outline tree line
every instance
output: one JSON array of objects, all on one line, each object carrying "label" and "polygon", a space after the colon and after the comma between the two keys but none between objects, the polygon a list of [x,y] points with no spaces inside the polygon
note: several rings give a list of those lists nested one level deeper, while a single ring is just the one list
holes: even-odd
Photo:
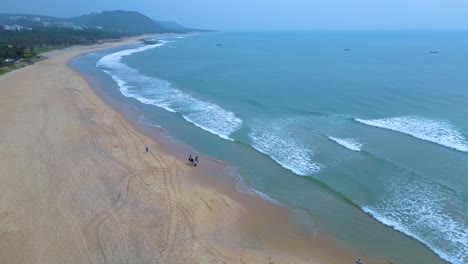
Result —
[{"label": "tree line", "polygon": [[7,65],[6,59],[12,59],[17,60],[23,58],[27,58],[36,55],[36,52],[44,48],[62,47],[80,44],[93,44],[105,39],[117,39],[129,34],[114,32],[110,32],[94,29],[86,29],[80,30],[69,28],[47,27],[40,27],[29,30],[13,31],[0,29],[0,66]]}]

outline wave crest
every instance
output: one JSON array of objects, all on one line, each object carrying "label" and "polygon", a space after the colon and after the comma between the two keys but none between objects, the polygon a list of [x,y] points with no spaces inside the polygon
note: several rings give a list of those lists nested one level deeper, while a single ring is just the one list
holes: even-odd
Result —
[{"label": "wave crest", "polygon": [[347,138],[339,138],[328,136],[329,139],[346,148],[353,151],[361,151],[362,145],[362,144],[357,141],[353,139]]},{"label": "wave crest", "polygon": [[136,70],[123,63],[121,59],[132,54],[160,47],[170,41],[161,41],[160,43],[138,47],[117,52],[102,57],[96,64],[96,66],[102,68],[117,84],[121,93],[126,97],[133,98],[144,104],[153,105],[164,109],[171,112],[180,113],[185,120],[204,130],[216,135],[224,139],[233,141],[230,135],[240,128],[242,124],[242,120],[233,113],[224,109],[213,103],[200,100],[172,86],[170,82],[141,74]]},{"label": "wave crest", "polygon": [[403,179],[394,178],[392,183],[386,185],[385,196],[377,204],[370,206],[363,206],[362,210],[376,219],[380,222],[416,239],[426,245],[443,259],[451,263],[458,264],[467,263],[468,259],[468,228],[466,220],[467,214],[463,212],[463,197],[453,197],[454,194],[448,194],[445,188],[434,183],[421,180],[416,182],[412,179],[402,178]]},{"label": "wave crest", "polygon": [[289,170],[298,175],[302,176],[306,176],[320,171],[321,166],[313,161],[312,157],[314,154],[312,149],[296,138],[288,133],[287,125],[276,123],[269,126],[260,126],[252,129],[252,131],[248,134],[252,141],[252,146],[260,152],[267,155],[284,168]]},{"label": "wave crest", "polygon": [[399,117],[367,120],[355,118],[356,121],[363,124],[375,127],[387,129],[409,135],[419,139],[438,144],[462,152],[468,152],[468,144],[462,134],[453,126],[449,122],[441,120],[434,120],[417,116],[406,116],[402,117]]}]

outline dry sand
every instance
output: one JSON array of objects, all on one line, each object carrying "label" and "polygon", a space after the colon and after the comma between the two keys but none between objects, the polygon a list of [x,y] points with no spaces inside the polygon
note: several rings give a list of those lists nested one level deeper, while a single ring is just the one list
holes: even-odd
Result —
[{"label": "dry sand", "polygon": [[[96,50],[137,43],[139,39],[133,38],[117,43],[109,43],[92,46],[78,46],[48,53],[49,59],[0,77],[0,263],[257,263],[353,263],[358,255],[335,246],[328,238],[306,234],[292,224],[286,210],[257,198],[236,192],[234,187],[220,186],[201,176],[199,171],[169,153],[161,143],[142,134],[116,111],[96,96],[85,80],[66,66],[67,62],[78,55]],[[378,261],[365,259],[365,263],[381,263]],[[145,153],[144,146],[150,146],[150,153]]]}]

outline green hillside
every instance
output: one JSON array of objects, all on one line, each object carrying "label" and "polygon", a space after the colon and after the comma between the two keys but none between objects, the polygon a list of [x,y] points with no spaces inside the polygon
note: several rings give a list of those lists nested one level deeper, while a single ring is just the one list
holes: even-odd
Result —
[{"label": "green hillside", "polygon": [[101,13],[94,13],[66,19],[66,20],[75,24],[85,26],[91,28],[101,29],[107,31],[126,33],[132,34],[155,33],[159,33],[170,32],[171,30],[164,27],[143,14],[133,11],[123,11],[119,10],[117,11],[104,11]]},{"label": "green hillside", "polygon": [[100,13],[93,13],[70,18],[61,18],[48,16],[29,14],[0,14],[0,27],[3,25],[17,25],[31,29],[34,28],[51,27],[81,29],[94,29],[106,32],[118,33],[128,35],[135,35],[147,33],[165,33],[170,32],[174,33],[199,32],[208,32],[209,30],[187,28],[175,22],[169,21],[155,21],[148,17],[136,11],[126,11],[118,10],[116,11],[104,11]]}]

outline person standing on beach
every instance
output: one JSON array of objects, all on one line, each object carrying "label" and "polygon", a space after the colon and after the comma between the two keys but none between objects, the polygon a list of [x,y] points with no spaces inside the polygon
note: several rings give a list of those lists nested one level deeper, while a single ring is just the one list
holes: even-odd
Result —
[{"label": "person standing on beach", "polygon": [[362,262],[360,258],[358,258],[356,262],[356,264],[362,264]]},{"label": "person standing on beach", "polygon": [[146,153],[150,152],[149,151],[148,147],[146,145],[145,147]]}]

